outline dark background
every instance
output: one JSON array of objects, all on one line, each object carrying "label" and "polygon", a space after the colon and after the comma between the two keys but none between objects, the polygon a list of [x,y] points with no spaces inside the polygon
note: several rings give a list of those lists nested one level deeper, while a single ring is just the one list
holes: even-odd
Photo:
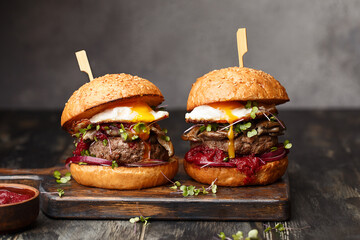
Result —
[{"label": "dark background", "polygon": [[54,0],[6,0],[0,2],[2,13],[0,17],[1,32],[0,49],[0,109],[61,109],[72,93],[88,80],[86,74],[79,71],[74,52],[83,49],[87,51],[94,77],[110,73],[125,72],[143,77],[155,83],[162,91],[169,109],[184,109],[190,88],[195,79],[212,70],[237,65],[236,30],[240,27],[247,27],[249,52],[244,57],[245,66],[263,70],[276,77],[287,89],[291,102],[284,105],[284,108],[335,108],[340,107],[359,108],[360,104],[360,1],[339,1],[335,0],[317,1],[310,0],[298,1],[276,0],[269,1],[211,0],[141,0],[130,1],[108,0],[104,1]]}]

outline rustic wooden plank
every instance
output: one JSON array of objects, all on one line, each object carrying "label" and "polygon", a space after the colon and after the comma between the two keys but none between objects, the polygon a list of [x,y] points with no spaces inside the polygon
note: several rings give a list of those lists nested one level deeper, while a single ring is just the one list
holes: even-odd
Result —
[{"label": "rustic wooden plank", "polygon": [[[217,193],[213,194],[185,197],[181,194],[177,194],[169,188],[171,184],[148,189],[125,191],[111,190],[86,187],[78,184],[73,180],[66,184],[57,184],[52,176],[45,176],[40,189],[42,193],[42,210],[49,216],[56,218],[112,219],[127,219],[132,216],[137,215],[139,211],[146,216],[150,216],[155,219],[222,220],[286,220],[290,217],[289,192],[287,174],[283,179],[273,184],[266,186],[260,186],[233,188],[219,187]],[[200,187],[202,185],[190,179],[185,173],[181,164],[180,171],[176,178],[183,184]],[[65,192],[65,196],[59,199],[57,191],[60,186]]]}]

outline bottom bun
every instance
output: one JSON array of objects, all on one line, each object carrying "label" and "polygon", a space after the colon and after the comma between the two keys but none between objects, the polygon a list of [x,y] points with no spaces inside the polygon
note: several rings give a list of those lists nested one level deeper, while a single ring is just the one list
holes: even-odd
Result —
[{"label": "bottom bun", "polygon": [[111,166],[103,166],[85,165],[71,164],[70,169],[72,177],[81,185],[110,189],[126,190],[148,188],[163,185],[169,181],[162,175],[164,174],[168,179],[172,179],[176,174],[178,170],[178,160],[176,157],[172,157],[167,164],[148,167],[117,167],[113,169]]},{"label": "bottom bun", "polygon": [[236,168],[222,167],[206,167],[202,168],[196,164],[190,163],[184,160],[184,168],[188,175],[198,182],[206,184],[210,184],[216,179],[215,184],[219,186],[233,186],[260,185],[264,185],[269,184],[274,182],[278,179],[283,176],[287,168],[288,162],[288,158],[286,157],[282,159],[277,161],[269,162],[259,168],[255,175],[251,176],[247,176]]}]

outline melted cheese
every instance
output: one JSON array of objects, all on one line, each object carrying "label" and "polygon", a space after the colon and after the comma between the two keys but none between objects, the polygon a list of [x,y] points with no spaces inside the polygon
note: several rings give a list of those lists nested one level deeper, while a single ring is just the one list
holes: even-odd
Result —
[{"label": "melted cheese", "polygon": [[166,111],[154,111],[145,103],[137,102],[133,102],[135,103],[130,103],[106,110],[93,116],[89,121],[93,123],[106,122],[152,122],[160,119],[167,118],[170,114]]}]

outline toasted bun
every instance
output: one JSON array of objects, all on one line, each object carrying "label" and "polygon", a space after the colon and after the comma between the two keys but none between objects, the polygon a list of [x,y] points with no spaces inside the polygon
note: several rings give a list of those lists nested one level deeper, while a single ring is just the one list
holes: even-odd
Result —
[{"label": "toasted bun", "polygon": [[163,102],[164,98],[161,92],[154,84],[147,80],[139,77],[123,73],[121,74],[109,74],[95,79],[85,84],[75,91],[66,104],[61,117],[61,125],[65,130],[69,130],[73,122],[81,119],[88,118],[106,109],[115,107],[121,104],[132,101],[141,101],[146,103],[150,106],[156,106]]},{"label": "toasted bun", "polygon": [[288,158],[286,157],[282,159],[277,161],[269,162],[262,166],[254,176],[250,178],[251,180],[249,183],[247,180],[247,176],[236,168],[218,167],[207,167],[201,168],[195,164],[184,161],[184,168],[188,175],[197,181],[206,184],[211,184],[216,178],[217,180],[215,184],[219,186],[232,186],[261,185],[266,185],[274,182],[282,176],[285,172],[287,168],[288,162]]},{"label": "toasted bun", "polygon": [[174,156],[167,164],[150,167],[118,167],[113,169],[109,166],[101,166],[85,165],[71,164],[70,167],[71,175],[79,184],[87,186],[110,189],[126,190],[148,188],[163,185],[169,181],[163,176],[163,174],[170,179],[174,178],[178,170],[178,159]]},{"label": "toasted bun", "polygon": [[230,67],[210,72],[199,78],[197,80],[193,85],[188,98],[187,105],[187,111],[190,111],[198,106],[217,102],[236,101],[258,101],[268,103],[280,104],[290,100],[284,87],[274,78],[270,75],[262,71],[249,68]]}]

